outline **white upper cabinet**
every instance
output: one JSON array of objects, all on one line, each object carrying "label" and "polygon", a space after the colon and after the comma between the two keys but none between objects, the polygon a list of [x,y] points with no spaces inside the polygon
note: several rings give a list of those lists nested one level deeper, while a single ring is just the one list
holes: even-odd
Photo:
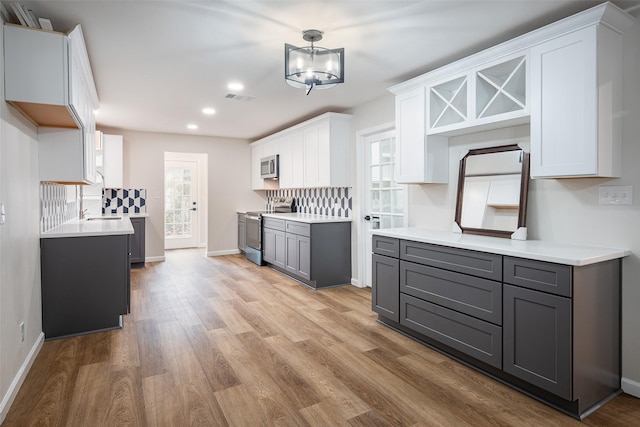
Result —
[{"label": "white upper cabinet", "polygon": [[300,188],[304,187],[304,153],[303,134],[302,130],[297,130],[286,134],[279,139],[279,168],[280,172],[279,181],[279,188]]},{"label": "white upper cabinet", "polygon": [[98,100],[80,25],[69,34],[40,30],[9,24],[4,24],[4,35],[5,100],[13,105],[39,126],[64,127],[79,127],[92,120],[93,110],[98,108]]},{"label": "white upper cabinet", "polygon": [[[252,189],[257,190],[285,188],[346,187],[351,186],[350,153],[350,115],[331,113],[327,113],[252,143]],[[260,158],[274,154],[279,154],[279,181],[260,179]]]},{"label": "white upper cabinet", "polygon": [[621,175],[621,54],[622,38],[621,33],[605,25],[594,24],[588,27],[542,43],[532,48],[532,71],[534,94],[532,101],[531,132],[531,177],[536,178],[577,177],[617,177]]},{"label": "white upper cabinet", "polygon": [[102,156],[104,181],[104,188],[123,188],[123,135],[114,135],[104,134],[102,138]]},{"label": "white upper cabinet", "polygon": [[519,52],[475,67],[461,74],[454,74],[427,86],[427,134],[454,135],[524,123],[529,120],[527,72],[528,63],[526,52]]},{"label": "white upper cabinet", "polygon": [[421,87],[396,96],[396,133],[397,183],[446,183],[448,179],[448,145],[446,137],[435,135],[427,137],[425,125],[425,89]]},{"label": "white upper cabinet", "polygon": [[[77,26],[68,34],[6,24],[4,30],[5,100],[13,105],[38,126],[50,128],[57,127],[65,129],[55,131],[45,129],[39,130],[40,164],[41,180],[65,183],[88,184],[95,182],[96,176],[95,151],[95,122],[94,111],[99,105],[81,28]],[[41,165],[55,160],[62,163],[58,165]],[[50,141],[55,148],[43,146]]]},{"label": "white upper cabinet", "polygon": [[408,183],[446,182],[446,173],[439,166],[448,163],[447,137],[531,122],[531,174],[532,178],[563,177],[620,176],[621,152],[620,118],[621,114],[621,59],[622,33],[633,24],[634,18],[611,3],[605,3],[399,84],[389,89],[396,97],[396,117],[399,182]]}]

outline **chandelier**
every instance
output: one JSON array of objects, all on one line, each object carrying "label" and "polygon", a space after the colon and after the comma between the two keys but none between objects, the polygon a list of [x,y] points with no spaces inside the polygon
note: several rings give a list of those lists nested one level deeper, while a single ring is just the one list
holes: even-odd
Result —
[{"label": "chandelier", "polygon": [[312,29],[303,31],[303,39],[311,43],[310,46],[298,47],[285,43],[285,81],[293,87],[306,89],[307,96],[313,88],[322,89],[327,89],[344,82],[344,49],[327,49],[313,44],[322,39],[322,31]]}]

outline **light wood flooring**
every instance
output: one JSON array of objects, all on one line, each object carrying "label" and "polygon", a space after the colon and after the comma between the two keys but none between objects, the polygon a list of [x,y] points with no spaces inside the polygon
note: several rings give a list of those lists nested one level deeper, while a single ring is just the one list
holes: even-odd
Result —
[{"label": "light wood flooring", "polygon": [[[146,268],[132,271],[132,313],[126,316],[124,329],[46,342],[10,410],[3,426],[264,426],[271,425],[306,426],[573,426],[581,423],[377,323],[370,306],[371,291],[350,286],[314,291],[267,268],[253,265],[239,255],[205,259],[201,250],[168,251],[166,262],[149,264]],[[623,394],[584,421],[589,426],[640,426],[640,400]]]}]

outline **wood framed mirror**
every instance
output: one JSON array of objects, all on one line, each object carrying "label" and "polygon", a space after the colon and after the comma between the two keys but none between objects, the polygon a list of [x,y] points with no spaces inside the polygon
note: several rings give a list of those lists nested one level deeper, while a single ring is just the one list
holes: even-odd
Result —
[{"label": "wood framed mirror", "polygon": [[529,154],[517,145],[502,146],[470,150],[460,161],[455,222],[462,233],[474,234],[526,240],[526,215],[529,175]]}]

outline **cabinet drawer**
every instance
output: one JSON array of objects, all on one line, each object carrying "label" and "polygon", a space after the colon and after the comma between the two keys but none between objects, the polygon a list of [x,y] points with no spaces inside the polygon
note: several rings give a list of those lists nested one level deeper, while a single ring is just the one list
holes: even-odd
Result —
[{"label": "cabinet drawer", "polygon": [[373,235],[372,238],[372,251],[377,254],[384,255],[396,258],[399,258],[399,241],[398,239]]},{"label": "cabinet drawer", "polygon": [[502,255],[491,254],[462,249],[444,247],[425,243],[402,240],[400,243],[400,258],[404,260],[431,266],[498,281],[502,281]]},{"label": "cabinet drawer", "polygon": [[502,325],[502,284],[498,282],[412,263],[405,261],[400,262],[400,291],[405,293],[498,325]]},{"label": "cabinet drawer", "polygon": [[311,225],[307,223],[304,223],[292,221],[286,221],[286,232],[308,237],[310,237],[310,231]]},{"label": "cabinet drawer", "polygon": [[550,263],[541,261],[530,260],[508,257],[504,257],[504,282],[532,289],[567,297],[571,297],[572,293],[572,267],[570,266]]},{"label": "cabinet drawer", "polygon": [[417,332],[442,343],[499,369],[502,369],[502,328],[492,324],[416,298],[405,294],[400,294],[400,323],[405,326]]},{"label": "cabinet drawer", "polygon": [[263,227],[277,230],[284,231],[285,229],[285,221],[284,219],[280,219],[265,217],[263,217]]}]

